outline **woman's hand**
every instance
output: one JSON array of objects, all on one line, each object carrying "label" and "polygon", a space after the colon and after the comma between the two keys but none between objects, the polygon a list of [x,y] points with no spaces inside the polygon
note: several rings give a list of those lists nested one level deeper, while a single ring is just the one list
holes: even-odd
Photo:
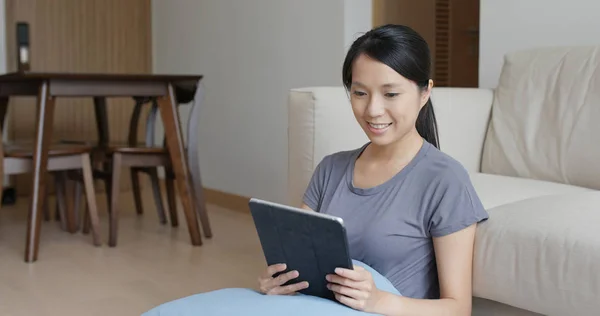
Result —
[{"label": "woman's hand", "polygon": [[308,287],[308,282],[303,282],[295,283],[283,286],[282,285],[290,280],[297,278],[300,274],[296,270],[281,274],[274,278],[273,275],[279,272],[285,271],[287,265],[283,264],[276,264],[268,267],[264,274],[259,277],[259,291],[264,294],[271,295],[287,295],[294,294],[298,291]]},{"label": "woman's hand", "polygon": [[336,269],[334,274],[327,275],[327,281],[329,281],[328,288],[333,291],[337,300],[341,303],[357,310],[373,313],[378,303],[384,295],[376,286],[373,280],[371,273],[362,267],[358,266],[354,266],[354,270],[339,268]]}]

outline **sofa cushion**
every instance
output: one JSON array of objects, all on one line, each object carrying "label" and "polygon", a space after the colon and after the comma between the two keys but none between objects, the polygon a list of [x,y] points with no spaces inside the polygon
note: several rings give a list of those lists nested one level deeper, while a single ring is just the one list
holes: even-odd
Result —
[{"label": "sofa cushion", "polygon": [[555,194],[561,194],[592,191],[596,191],[591,189],[564,184],[545,181],[506,176],[480,173],[471,173],[470,177],[474,187],[485,208],[488,209],[501,205],[539,196]]},{"label": "sofa cushion", "polygon": [[545,316],[541,314],[536,313],[498,302],[491,300],[481,298],[477,297],[473,297],[472,306],[472,312],[471,316]]},{"label": "sofa cushion", "polygon": [[482,160],[482,172],[544,180],[600,189],[600,147],[595,136],[600,134],[600,47],[556,47],[554,48],[541,48],[507,54],[504,63],[498,86],[495,92],[492,108],[492,116],[485,142]]},{"label": "sofa cushion", "polygon": [[546,315],[596,315],[600,309],[600,237],[598,231],[600,220],[600,191],[541,196],[499,206],[488,210],[491,219],[479,225],[476,235],[474,265],[473,295]]}]

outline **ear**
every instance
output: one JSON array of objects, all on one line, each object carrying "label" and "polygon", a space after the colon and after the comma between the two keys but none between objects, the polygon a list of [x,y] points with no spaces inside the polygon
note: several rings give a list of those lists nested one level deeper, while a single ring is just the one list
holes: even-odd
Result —
[{"label": "ear", "polygon": [[430,97],[433,86],[433,80],[430,79],[427,86],[426,90],[423,91],[421,95],[421,109],[426,104]]}]

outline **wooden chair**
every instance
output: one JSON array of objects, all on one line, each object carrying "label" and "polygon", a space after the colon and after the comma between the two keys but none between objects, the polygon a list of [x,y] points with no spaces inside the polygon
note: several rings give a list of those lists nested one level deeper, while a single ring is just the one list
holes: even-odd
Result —
[{"label": "wooden chair", "polygon": [[[77,228],[74,210],[70,198],[65,198],[66,183],[69,178],[74,179],[83,183],[87,200],[87,212],[92,228],[92,237],[94,246],[100,246],[101,242],[97,209],[90,156],[93,147],[78,145],[59,145],[52,145],[48,155],[48,172],[54,176],[56,181],[57,197],[59,204],[60,218],[65,224],[67,230],[72,233],[76,232]],[[24,144],[7,144],[5,147],[4,160],[4,175],[11,175],[22,174],[31,172],[32,166],[33,151],[32,147]],[[45,207],[47,207],[47,201],[45,201]]]},{"label": "wooden chair", "polygon": [[[130,167],[133,194],[137,214],[143,214],[142,201],[138,177],[141,172],[149,175],[151,180],[155,202],[161,224],[166,222],[166,217],[162,201],[157,169],[162,166],[165,170],[165,184],[168,203],[168,209],[172,226],[178,226],[177,209],[175,190],[175,179],[165,141],[163,139],[163,146],[156,146],[154,137],[158,108],[156,98],[136,98],[136,104],[131,118],[128,144],[111,144],[104,150],[109,157],[111,171],[105,170],[100,177],[106,182],[109,189],[109,246],[113,247],[117,244],[119,188],[121,172],[124,167]],[[204,96],[202,85],[199,85],[195,92],[180,90],[176,91],[176,97],[178,104],[191,103],[191,110],[187,133],[188,147],[187,145],[188,156],[192,161],[190,168],[192,175],[192,186],[195,192],[197,209],[204,234],[208,238],[213,237],[205,206],[197,201],[204,201],[203,190],[198,165],[198,149],[197,145],[198,125],[201,103]],[[151,103],[152,106],[148,114],[146,128],[146,138],[144,143],[137,142],[137,130],[142,107],[147,103]]]},{"label": "wooden chair", "polygon": [[[135,97],[135,105],[130,118],[128,137],[127,143],[106,143],[101,140],[98,144],[91,142],[62,139],[60,142],[64,144],[74,144],[94,146],[92,157],[93,173],[94,179],[99,180],[104,182],[108,208],[110,209],[112,200],[113,184],[113,161],[115,149],[122,148],[144,148],[147,142],[153,143],[154,135],[150,135],[150,130],[146,127],[146,142],[138,142],[138,132],[141,115],[144,105],[152,102],[152,98]],[[151,183],[155,206],[161,224],[166,224],[167,220],[163,203],[157,167],[130,167],[130,172],[132,189],[136,211],[138,215],[144,214],[143,202],[141,195],[141,188],[139,180],[139,174],[144,173],[148,175]],[[167,191],[169,198],[169,203],[173,205],[172,209],[176,209],[174,204],[175,199],[171,186],[167,185]],[[88,234],[90,227],[89,219],[84,213],[83,224],[83,232]],[[174,211],[171,221],[173,227],[178,226],[178,220]],[[79,201],[81,192],[77,190],[75,200]],[[154,126],[154,122],[147,122],[147,124]],[[116,190],[120,190],[120,186],[116,186]],[[151,120],[148,115],[147,121]],[[151,151],[153,146],[148,147]],[[122,170],[120,168],[118,176]],[[155,151],[160,148],[154,148]]]},{"label": "wooden chair", "polygon": [[[71,199],[65,199],[66,193],[66,186],[69,176],[73,179],[84,185],[87,199],[87,212],[93,231],[92,239],[95,246],[100,246],[101,242],[97,209],[90,157],[92,148],[89,146],[75,145],[55,144],[50,146],[47,169],[49,174],[54,175],[57,191],[58,209],[64,229],[72,233],[77,232],[77,224],[75,218],[75,213],[71,205]],[[13,175],[30,173],[33,169],[34,144],[20,144],[10,143],[4,146],[3,161],[3,175]],[[0,107],[0,129],[4,130],[8,105],[6,101]],[[49,220],[48,204],[47,199],[44,203],[46,220]],[[42,188],[46,192],[42,192],[43,196],[48,197],[46,188]],[[49,102],[54,102],[54,98],[50,98]]]},{"label": "wooden chair", "polygon": [[[144,105],[152,101],[150,98],[136,97],[134,99],[136,103],[130,119],[128,137],[127,143],[107,143],[108,135],[101,135],[101,131],[99,128],[99,142],[97,143],[90,141],[81,141],[65,139],[60,140],[61,144],[80,145],[93,146],[91,157],[92,157],[93,174],[94,180],[99,180],[104,182],[107,204],[110,210],[112,190],[112,165],[113,153],[115,148],[145,146],[137,141],[137,133],[142,110]],[[143,214],[143,209],[139,177],[140,172],[148,174],[150,178],[155,204],[161,225],[167,223],[162,200],[157,168],[130,168],[132,188],[136,210],[139,215]],[[83,221],[83,232],[87,234],[90,229],[90,221],[86,214],[84,214]],[[76,186],[75,201],[79,201],[81,193],[80,186]],[[174,226],[178,226],[176,217],[172,222]],[[104,115],[101,113],[96,113],[96,115]],[[145,136],[148,137],[148,129]],[[74,209],[78,210],[77,205]]]}]

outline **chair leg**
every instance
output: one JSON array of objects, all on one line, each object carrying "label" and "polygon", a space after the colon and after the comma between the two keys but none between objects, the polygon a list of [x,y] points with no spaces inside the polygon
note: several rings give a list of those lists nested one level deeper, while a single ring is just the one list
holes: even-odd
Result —
[{"label": "chair leg", "polygon": [[131,168],[130,171],[131,180],[132,188],[133,193],[136,212],[139,215],[143,214],[143,206],[141,196],[141,192],[139,178],[139,170],[136,168]]},{"label": "chair leg", "polygon": [[49,204],[48,185],[47,187],[46,185],[44,194],[45,196],[43,208],[44,214],[44,220],[45,222],[49,222],[51,220],[51,216]]},{"label": "chair leg", "polygon": [[63,180],[64,185],[65,203],[66,207],[65,211],[66,215],[66,223],[68,232],[72,233],[76,233],[77,231],[76,218],[74,206],[74,200],[75,200],[73,187],[72,186],[72,181],[68,180],[68,175],[66,171],[61,171],[60,173]]},{"label": "chair leg", "polygon": [[81,226],[81,222],[82,218],[80,210],[81,208],[82,183],[79,181],[75,181],[74,184],[75,185],[74,190],[74,212],[76,227],[77,230],[79,230]]},{"label": "chair leg", "polygon": [[67,225],[66,221],[67,217],[66,212],[67,212],[66,208],[67,208],[66,204],[65,183],[64,177],[62,177],[62,172],[56,172],[54,173],[56,192],[56,201],[57,201],[56,205],[57,207],[56,218],[60,220],[60,226],[62,230],[67,231]]},{"label": "chair leg", "polygon": [[60,171],[55,173],[55,177],[57,186],[57,199],[59,199],[59,209],[61,220],[61,228],[71,233],[75,233],[77,230],[76,223],[73,206],[73,192],[69,188],[69,183],[66,171]]},{"label": "chair leg", "polygon": [[61,221],[61,214],[59,196],[58,190],[58,185],[55,184],[56,192],[55,204],[54,209],[55,210],[54,215],[54,220],[57,221]]},{"label": "chair leg", "polygon": [[82,217],[83,217],[82,222],[83,220],[82,226],[83,224],[82,233],[87,235],[90,231],[91,221],[89,214],[89,207],[86,201],[86,207]]},{"label": "chair leg", "polygon": [[112,181],[110,195],[109,222],[109,247],[115,247],[117,243],[118,217],[118,199],[120,187],[119,185],[120,181],[120,174],[122,167],[122,154],[116,152],[113,157],[112,166]]},{"label": "chair leg", "polygon": [[[96,247],[101,245],[100,229],[99,218],[97,208],[96,195],[93,182],[93,177],[91,163],[90,158],[88,154],[84,154],[82,157],[82,165],[83,181],[87,202],[86,212],[87,216],[84,216],[85,220],[91,224],[93,243]],[[84,229],[86,225],[84,221]],[[89,230],[89,224],[88,227]]]},{"label": "chair leg", "polygon": [[[111,199],[112,189],[111,185],[112,181],[112,171],[110,174],[111,176],[107,178],[103,178],[101,179],[104,183],[107,202],[108,213],[110,214],[110,210],[112,198]],[[111,170],[113,167],[113,163],[111,160],[110,162],[106,162],[99,164],[102,166],[101,170],[106,171]]]},{"label": "chair leg", "polygon": [[165,183],[170,219],[173,228],[178,226],[178,221],[177,208],[175,192],[175,184],[174,177],[170,169],[166,169]]},{"label": "chair leg", "polygon": [[65,200],[67,208],[66,210],[67,218],[67,228],[70,233],[76,233],[78,229],[77,224],[77,216],[75,206],[75,201],[76,199],[75,194],[75,190],[74,181],[68,179],[68,171],[62,172],[65,182]]},{"label": "chair leg", "polygon": [[166,225],[167,221],[163,204],[158,175],[156,168],[151,168],[149,171],[154,198],[160,223]]}]

